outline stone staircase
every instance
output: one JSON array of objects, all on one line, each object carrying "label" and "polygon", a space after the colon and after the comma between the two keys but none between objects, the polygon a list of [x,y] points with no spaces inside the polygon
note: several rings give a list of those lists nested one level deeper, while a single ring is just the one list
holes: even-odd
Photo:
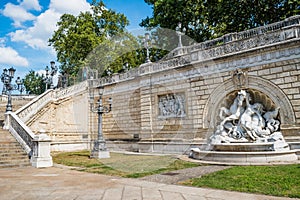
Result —
[{"label": "stone staircase", "polygon": [[22,148],[21,146],[11,134],[6,130],[1,129],[0,132],[0,168],[13,167],[31,166],[30,165],[30,161],[28,156]]},{"label": "stone staircase", "polygon": [[[27,166],[31,166],[30,164],[30,160],[27,154],[23,149],[16,139],[12,136],[8,130],[4,130],[2,129],[4,120],[4,115],[6,108],[6,102],[0,102],[0,168],[20,167]],[[17,105],[13,108],[14,112],[17,108],[17,107],[21,107],[23,105],[28,102],[21,102],[15,104]]]}]

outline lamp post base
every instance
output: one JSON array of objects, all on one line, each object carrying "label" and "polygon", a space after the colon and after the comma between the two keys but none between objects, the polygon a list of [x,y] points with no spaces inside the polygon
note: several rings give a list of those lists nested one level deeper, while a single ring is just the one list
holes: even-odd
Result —
[{"label": "lamp post base", "polygon": [[91,156],[93,158],[101,159],[104,158],[110,158],[110,152],[106,150],[100,150],[98,151],[92,151]]},{"label": "lamp post base", "polygon": [[93,151],[92,149],[91,156],[93,158],[99,158],[97,159],[106,158],[110,158],[110,154],[106,147],[106,142],[103,140],[98,140],[100,141],[95,141]]}]

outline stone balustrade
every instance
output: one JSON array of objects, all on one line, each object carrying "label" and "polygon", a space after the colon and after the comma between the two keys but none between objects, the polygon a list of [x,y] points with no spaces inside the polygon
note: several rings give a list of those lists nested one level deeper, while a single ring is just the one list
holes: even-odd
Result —
[{"label": "stone balustrade", "polygon": [[[21,94],[23,95],[12,95],[11,97],[13,102],[14,101],[27,100],[31,100],[35,98],[35,96],[34,95],[30,95],[24,94],[25,95]],[[0,94],[0,102],[4,102],[6,103],[8,99],[8,95],[6,95],[2,94],[1,96]]]},{"label": "stone balustrade", "polygon": [[48,103],[53,100],[54,94],[52,89],[47,91],[41,95],[37,97],[27,104],[16,111],[15,114],[24,122],[25,122],[30,119],[33,115],[37,113],[37,111],[44,107]]},{"label": "stone balustrade", "polygon": [[56,100],[68,97],[86,90],[88,83],[87,81],[83,81],[78,84],[65,88],[63,88],[56,90],[50,89],[41,95],[37,97],[27,104],[15,112],[18,117],[24,122],[26,122],[41,109],[47,105],[49,103]]},{"label": "stone balustrade", "polygon": [[100,84],[107,85],[132,79],[136,77],[148,74],[155,73],[170,69],[173,69],[187,65],[211,60],[225,56],[236,54],[240,52],[261,48],[272,45],[275,45],[281,42],[291,41],[300,39],[300,16],[293,16],[283,21],[274,23],[264,26],[236,33],[231,33],[218,38],[189,46],[174,49],[164,60],[154,63],[143,64],[137,68],[134,68],[125,73],[115,74],[110,77],[104,77],[100,79]]},{"label": "stone balustrade", "polygon": [[57,90],[54,90],[54,97],[55,99],[59,99],[74,95],[75,94],[82,92],[86,90],[88,86],[88,81],[85,81],[81,82],[72,86],[65,88],[61,88]]},{"label": "stone balustrade", "polygon": [[7,112],[5,113],[6,117],[4,129],[6,129],[10,131],[10,132],[14,137],[18,141],[25,151],[29,156],[31,160],[32,166],[39,168],[40,167],[50,167],[53,165],[52,158],[50,155],[50,139],[47,135],[43,134],[39,135],[35,135],[25,124],[15,113],[11,112]]}]

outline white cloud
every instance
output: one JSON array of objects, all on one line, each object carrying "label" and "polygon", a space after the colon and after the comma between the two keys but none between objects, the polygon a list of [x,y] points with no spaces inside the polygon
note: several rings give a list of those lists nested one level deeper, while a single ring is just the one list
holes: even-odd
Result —
[{"label": "white cloud", "polygon": [[39,4],[38,0],[23,0],[25,1],[21,2],[20,6],[25,8],[27,10],[32,10],[41,11],[42,8]]},{"label": "white cloud", "polygon": [[56,23],[59,19],[60,15],[59,13],[56,13],[51,10],[47,10],[47,11],[38,16],[33,26],[26,29],[21,29],[16,31],[9,34],[13,42],[24,42],[29,46],[32,48],[37,49],[49,49],[48,44],[48,40],[51,36],[56,27]]},{"label": "white cloud", "polygon": [[90,8],[90,4],[85,1],[87,0],[63,0],[65,1],[59,0],[51,0],[50,5],[50,9],[52,9],[61,14],[67,13],[75,15],[77,15],[82,11],[88,11]]},{"label": "white cloud", "polygon": [[20,6],[9,3],[7,4],[6,4],[4,9],[2,12],[4,16],[11,18],[14,22],[14,26],[17,27],[22,27],[22,23],[26,21],[33,20],[35,19],[35,16],[28,12],[23,8]]},{"label": "white cloud", "polygon": [[69,0],[65,1],[57,0],[51,0],[50,4],[49,9],[37,16],[34,22],[33,26],[26,28],[20,29],[16,31],[9,34],[12,41],[17,42],[24,42],[32,48],[37,49],[43,49],[51,51],[51,49],[48,45],[48,40],[52,35],[56,29],[56,25],[61,15],[65,13],[69,13],[74,15],[78,15],[82,11],[86,11],[90,9],[90,5],[84,0]]},{"label": "white cloud", "polygon": [[0,63],[3,64],[7,65],[22,66],[27,67],[29,64],[26,58],[20,56],[17,51],[13,49],[10,47],[0,47]]}]

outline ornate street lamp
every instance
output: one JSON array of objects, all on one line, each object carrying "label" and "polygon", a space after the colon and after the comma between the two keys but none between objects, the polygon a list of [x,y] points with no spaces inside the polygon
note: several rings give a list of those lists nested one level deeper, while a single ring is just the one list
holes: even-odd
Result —
[{"label": "ornate street lamp", "polygon": [[122,67],[123,71],[126,72],[130,69],[130,67],[127,61]]},{"label": "ornate street lamp", "polygon": [[106,142],[103,136],[102,123],[102,115],[106,113],[109,113],[112,109],[112,100],[113,99],[109,98],[109,105],[108,107],[103,105],[102,99],[104,88],[103,86],[98,86],[100,87],[95,88],[99,90],[99,98],[96,106],[93,105],[94,99],[94,95],[92,94],[90,94],[91,106],[91,111],[97,113],[98,115],[98,132],[97,139],[94,143],[94,145],[93,149],[91,153],[91,157],[96,158],[109,158],[110,156],[109,151],[108,151],[106,146]]},{"label": "ornate street lamp", "polygon": [[16,81],[15,81],[17,85],[17,90],[20,91],[21,96],[22,94],[22,92],[25,91],[24,83],[24,79],[22,79],[19,77],[17,77]]},{"label": "ornate street lamp", "polygon": [[50,85],[51,90],[52,89],[54,88],[53,81],[53,77],[57,72],[58,69],[56,65],[55,67],[55,62],[53,61],[51,61],[50,64],[51,69],[50,70],[48,66],[45,67],[46,75],[45,79],[44,77],[44,82],[46,85],[46,90],[48,89],[48,85]]},{"label": "ornate street lamp", "polygon": [[145,36],[144,40],[143,38],[144,46],[146,49],[146,58],[145,63],[150,63],[151,61],[149,55],[149,49],[151,45],[150,43],[151,41],[149,33],[146,33]]},{"label": "ornate street lamp", "polygon": [[67,75],[63,70],[59,76],[58,85],[58,87],[65,88],[67,87]]},{"label": "ornate street lamp", "polygon": [[106,70],[106,73],[109,77],[112,76],[113,72],[111,68],[109,66]]},{"label": "ornate street lamp", "polygon": [[18,90],[22,93],[23,89],[24,91],[23,81],[22,81],[19,76],[16,81],[17,85],[11,83],[15,73],[16,69],[15,69],[12,67],[7,70],[8,69],[4,69],[2,74],[1,75],[1,82],[3,83],[3,87],[2,94],[8,95],[8,99],[6,108],[6,112],[11,111],[12,111],[12,103],[11,92],[14,90]]}]

